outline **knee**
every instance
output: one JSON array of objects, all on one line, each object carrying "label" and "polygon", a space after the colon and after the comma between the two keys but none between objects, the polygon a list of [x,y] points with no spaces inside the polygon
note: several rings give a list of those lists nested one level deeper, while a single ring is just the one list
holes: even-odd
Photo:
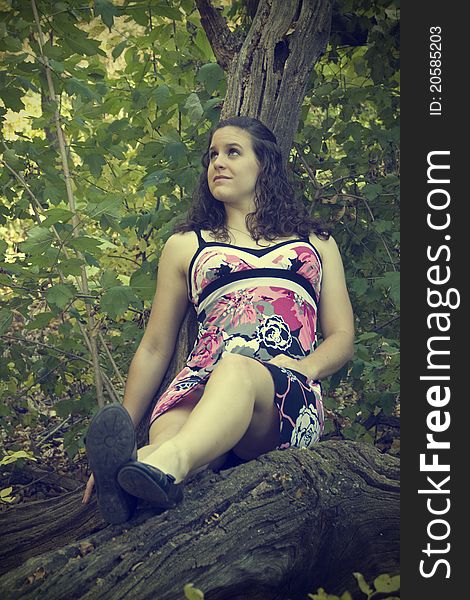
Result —
[{"label": "knee", "polygon": [[236,379],[237,383],[241,384],[245,383],[251,385],[253,379],[252,374],[251,365],[252,359],[243,355],[233,353],[225,352],[221,357],[215,369],[223,371],[225,376],[228,375]]}]

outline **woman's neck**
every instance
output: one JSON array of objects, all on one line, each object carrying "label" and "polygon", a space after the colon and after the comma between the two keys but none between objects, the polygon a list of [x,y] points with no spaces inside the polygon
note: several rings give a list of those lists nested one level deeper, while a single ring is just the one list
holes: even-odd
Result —
[{"label": "woman's neck", "polygon": [[226,226],[229,231],[232,230],[236,231],[245,235],[253,239],[251,235],[248,230],[242,230],[238,228],[227,225],[228,226]]}]

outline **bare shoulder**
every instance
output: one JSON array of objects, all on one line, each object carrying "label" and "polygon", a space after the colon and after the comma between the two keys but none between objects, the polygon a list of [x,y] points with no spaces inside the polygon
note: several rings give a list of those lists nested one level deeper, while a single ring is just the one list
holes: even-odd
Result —
[{"label": "bare shoulder", "polygon": [[334,238],[330,235],[327,239],[323,238],[312,232],[309,237],[310,242],[313,244],[318,251],[323,262],[327,262],[329,258],[337,257],[339,255],[339,251],[338,246]]},{"label": "bare shoulder", "polygon": [[189,231],[187,232],[178,232],[171,235],[167,240],[164,247],[164,253],[172,257],[175,262],[182,272],[187,273],[191,259],[198,246],[197,234],[193,231]]}]

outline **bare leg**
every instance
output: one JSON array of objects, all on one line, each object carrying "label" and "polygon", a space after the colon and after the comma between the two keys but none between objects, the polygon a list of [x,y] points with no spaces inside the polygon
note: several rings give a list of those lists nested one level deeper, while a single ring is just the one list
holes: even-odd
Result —
[{"label": "bare leg", "polygon": [[206,384],[204,394],[194,408],[177,434],[143,457],[143,461],[173,475],[178,483],[200,466],[205,465],[224,454],[240,442],[249,429],[252,437],[257,439],[259,453],[273,449],[277,442],[279,422],[278,414],[273,402],[274,385],[269,371],[257,361],[244,356],[233,354],[226,354],[214,370]]},{"label": "bare leg", "polygon": [[[179,431],[186,421],[202,395],[202,392],[195,397],[185,399],[181,401],[174,407],[169,409],[154,422],[150,430],[149,443],[138,450],[137,460],[145,462],[147,457],[154,452],[167,441],[173,438]],[[226,453],[208,464],[203,465],[191,471],[189,474],[195,474],[209,468],[214,469],[218,469],[223,465],[227,457]]]},{"label": "bare leg", "polygon": [[[219,469],[226,462],[227,453],[226,453],[219,457],[218,457],[209,463],[192,469],[188,473],[188,475],[194,475],[208,468],[213,469]],[[147,445],[143,447],[138,450],[138,455],[137,460],[143,462],[154,464],[146,459],[166,442],[161,440],[161,442]]]}]

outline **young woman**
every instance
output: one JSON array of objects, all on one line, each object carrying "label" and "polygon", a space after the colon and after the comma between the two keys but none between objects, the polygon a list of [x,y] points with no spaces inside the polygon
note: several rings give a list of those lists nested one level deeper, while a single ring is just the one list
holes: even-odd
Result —
[{"label": "young woman", "polygon": [[[159,263],[156,293],[147,329],[130,366],[123,405],[108,405],[96,414],[87,432],[86,447],[92,473],[82,501],[88,502],[95,482],[102,516],[112,523],[129,519],[138,497],[150,500],[162,508],[172,507],[183,498],[183,483],[188,474],[209,466],[222,465],[229,451],[246,461],[275,449],[310,446],[319,440],[324,425],[320,380],[336,372],[353,354],[354,324],[341,258],[335,241],[308,213],[303,204],[295,199],[274,134],[257,119],[237,116],[220,122],[211,132],[208,147],[202,158],[203,170],[186,223],[179,225],[165,244]],[[136,452],[134,428],[141,420],[160,385],[174,351],[177,334],[189,301],[194,304],[200,328],[197,339],[184,367],[157,402],[150,420],[149,444]],[[317,346],[317,318],[321,327],[323,342]]]}]

